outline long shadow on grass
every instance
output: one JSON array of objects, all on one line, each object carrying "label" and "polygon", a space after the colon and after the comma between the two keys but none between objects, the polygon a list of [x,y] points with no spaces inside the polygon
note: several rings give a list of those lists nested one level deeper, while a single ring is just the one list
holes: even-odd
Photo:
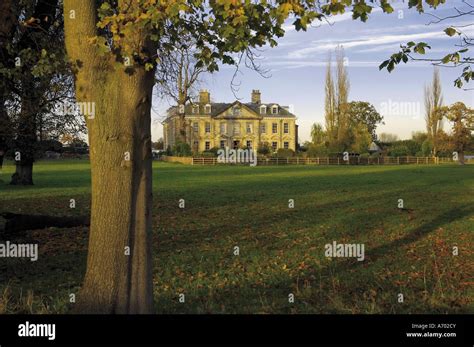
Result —
[{"label": "long shadow on grass", "polygon": [[[411,184],[418,181],[421,185],[426,176],[430,176],[431,181],[437,182],[441,180],[435,174],[435,168],[415,168],[411,169],[389,168],[367,168],[361,172],[362,168],[348,168],[332,169],[304,168],[297,170],[288,168],[284,171],[269,171],[235,168],[241,172],[237,175],[231,171],[221,171],[213,176],[209,175],[201,176],[203,172],[190,170],[180,177],[179,172],[171,177],[164,177],[157,182],[155,205],[160,208],[177,208],[177,201],[182,198],[186,200],[186,210],[191,210],[195,206],[200,209],[211,206],[226,204],[241,205],[251,201],[277,196],[286,197],[292,194],[305,193],[309,191],[328,191],[333,190],[337,192],[357,190],[361,187],[372,190],[380,184],[382,189],[389,185],[405,185],[409,179]],[[460,173],[456,178],[460,181],[469,179],[463,171],[456,171]],[[191,175],[199,179],[190,179]]]},{"label": "long shadow on grass", "polygon": [[[271,285],[264,283],[254,283],[244,276],[235,285],[228,285],[220,289],[213,289],[211,294],[209,289],[199,289],[191,296],[190,301],[194,300],[194,304],[186,305],[170,305],[169,301],[173,299],[168,295],[159,296],[156,305],[159,312],[225,312],[229,313],[244,312],[295,312],[295,306],[289,305],[286,296],[294,289],[297,279],[283,275],[279,276],[272,276]],[[442,226],[470,215],[474,212],[474,207],[459,206],[451,209],[414,229],[404,236],[391,242],[367,250],[365,262],[360,263],[352,259],[338,260],[326,266],[305,274],[304,277],[309,278],[313,288],[318,286],[317,278],[329,279],[328,273],[337,274],[338,278],[351,278],[353,272],[365,267],[364,271],[370,272],[370,267],[383,258],[402,251],[404,247],[418,241]],[[311,299],[298,307],[297,312],[348,313],[348,308],[354,297],[360,298],[363,294],[356,291],[367,291],[380,289],[377,283],[371,282],[369,277],[367,284],[362,286],[359,281],[353,293],[341,293],[333,292],[337,299],[343,301],[336,305],[328,297],[328,293],[315,292],[322,297]],[[384,283],[383,290],[394,301],[400,288],[392,284]],[[446,312],[446,307],[436,305],[429,307],[420,307],[413,309],[419,313],[428,312]],[[400,308],[410,313],[410,307]],[[390,313],[389,304],[385,313]],[[347,309],[341,309],[345,304]]]},{"label": "long shadow on grass", "polygon": [[[283,228],[297,228],[306,229],[310,226],[342,224],[338,228],[343,232],[347,231],[346,225],[352,229],[355,221],[365,225],[378,225],[395,213],[399,213],[395,207],[399,196],[408,196],[415,191],[428,192],[434,188],[431,183],[422,185],[417,182],[412,182],[401,185],[395,185],[390,189],[385,186],[378,189],[368,189],[367,185],[363,186],[356,186],[350,180],[341,185],[334,184],[335,189],[326,186],[324,190],[315,186],[315,193],[303,188],[296,191],[289,191],[287,187],[280,190],[280,201],[276,200],[274,195],[270,193],[252,200],[248,199],[254,194],[254,190],[237,189],[243,197],[238,205],[232,206],[233,201],[226,201],[225,195],[221,205],[213,205],[206,208],[203,203],[189,203],[184,211],[168,202],[168,207],[159,209],[158,226],[159,232],[154,238],[160,241],[159,252],[164,251],[169,244],[174,250],[182,246],[186,249],[199,248],[200,243],[207,243],[206,238],[214,241],[228,237],[236,239],[250,232],[259,235],[259,229],[267,230],[271,228],[277,231]],[[358,214],[352,211],[354,207],[358,210],[372,210],[358,219],[352,217]],[[289,209],[287,204],[288,198],[293,198],[297,205],[296,209]],[[371,175],[371,179],[378,179],[377,175]],[[448,187],[445,194],[452,194]],[[384,177],[384,172],[377,174]],[[270,236],[268,232],[263,235]],[[381,188],[385,189],[380,193]],[[285,183],[280,186],[285,187]]]}]

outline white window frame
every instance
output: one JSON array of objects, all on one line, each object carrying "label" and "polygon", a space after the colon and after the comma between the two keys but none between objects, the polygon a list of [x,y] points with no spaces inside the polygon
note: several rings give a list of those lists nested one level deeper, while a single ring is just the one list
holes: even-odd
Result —
[{"label": "white window frame", "polygon": [[199,112],[199,105],[193,105],[192,108],[192,113],[194,114],[198,114]]},{"label": "white window frame", "polygon": [[277,105],[273,105],[271,109],[271,114],[278,114],[278,107]]},{"label": "white window frame", "polygon": [[193,132],[199,133],[197,132],[199,132],[199,123],[197,122],[193,122]]},{"label": "white window frame", "polygon": [[260,133],[262,134],[266,134],[266,122],[265,124],[264,122],[260,124]]},{"label": "white window frame", "polygon": [[206,104],[205,107],[205,112],[206,114],[210,114],[212,109],[212,108],[211,104]]},{"label": "white window frame", "polygon": [[251,123],[246,123],[246,133],[248,134],[252,134],[253,132],[253,124]]},{"label": "white window frame", "polygon": [[267,110],[267,106],[265,105],[261,105],[260,108],[260,114],[266,114]]}]

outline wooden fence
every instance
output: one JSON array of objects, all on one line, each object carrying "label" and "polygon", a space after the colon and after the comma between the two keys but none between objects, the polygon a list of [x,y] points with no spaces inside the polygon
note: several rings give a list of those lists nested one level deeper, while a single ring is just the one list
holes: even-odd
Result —
[{"label": "wooden fence", "polygon": [[[327,157],[305,158],[300,157],[282,158],[272,158],[258,157],[257,162],[257,166],[278,165],[398,165],[413,164],[417,165],[438,164],[451,164],[455,162],[451,157],[420,157],[404,156],[402,157],[350,157],[346,162],[343,158],[333,157]],[[221,163],[214,157],[184,157],[162,156],[162,160],[168,162],[176,162],[189,165],[249,165],[249,162],[241,163]],[[466,159],[466,164],[474,164],[474,158]]]},{"label": "wooden fence", "polygon": [[[194,164],[193,161],[194,158],[190,157],[185,157],[167,156],[163,155],[162,158],[163,161],[170,162],[176,162],[184,164],[192,165]],[[212,159],[216,159],[214,158],[209,158]]]},{"label": "wooden fence", "polygon": [[[415,157],[408,156],[404,157],[350,157],[346,162],[343,158],[331,157],[303,158],[298,157],[284,158],[269,158],[259,157],[257,161],[257,166],[274,165],[396,165],[413,164],[417,165],[436,164],[445,164],[454,162],[452,158],[428,157]],[[229,163],[222,163],[218,162],[217,158],[209,157],[193,157],[191,164],[194,165],[248,165],[251,163],[237,163],[233,164]]]},{"label": "wooden fence", "polygon": [[343,160],[343,158],[334,157],[300,158],[297,157],[293,158],[263,158],[258,160],[258,165],[391,165],[414,164],[438,164],[438,159],[435,157],[379,157],[375,158],[367,157],[351,157],[347,160]]}]

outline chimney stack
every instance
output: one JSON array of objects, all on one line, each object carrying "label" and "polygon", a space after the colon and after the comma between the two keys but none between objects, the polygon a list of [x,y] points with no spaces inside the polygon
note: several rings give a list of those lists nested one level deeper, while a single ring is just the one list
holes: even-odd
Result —
[{"label": "chimney stack", "polygon": [[261,95],[259,90],[252,90],[251,98],[251,102],[254,104],[260,104],[261,102]]},{"label": "chimney stack", "polygon": [[209,104],[210,102],[210,94],[208,90],[202,89],[204,90],[200,90],[199,95],[199,103],[204,104]]}]

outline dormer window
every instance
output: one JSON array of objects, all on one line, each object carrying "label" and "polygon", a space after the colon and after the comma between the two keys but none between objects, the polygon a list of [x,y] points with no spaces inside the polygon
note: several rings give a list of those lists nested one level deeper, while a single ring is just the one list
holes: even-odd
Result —
[{"label": "dormer window", "polygon": [[195,114],[199,113],[199,105],[193,105],[192,109],[192,113]]},{"label": "dormer window", "polygon": [[180,104],[178,110],[180,114],[184,114],[185,112],[185,106],[182,104]]},{"label": "dormer window", "polygon": [[278,107],[277,105],[273,105],[271,109],[271,113],[274,114],[278,114]]},{"label": "dormer window", "polygon": [[266,114],[267,110],[267,109],[266,105],[261,105],[260,108],[260,114]]},{"label": "dormer window", "polygon": [[206,104],[205,107],[205,112],[206,114],[210,114],[211,112],[211,106],[210,104]]}]

